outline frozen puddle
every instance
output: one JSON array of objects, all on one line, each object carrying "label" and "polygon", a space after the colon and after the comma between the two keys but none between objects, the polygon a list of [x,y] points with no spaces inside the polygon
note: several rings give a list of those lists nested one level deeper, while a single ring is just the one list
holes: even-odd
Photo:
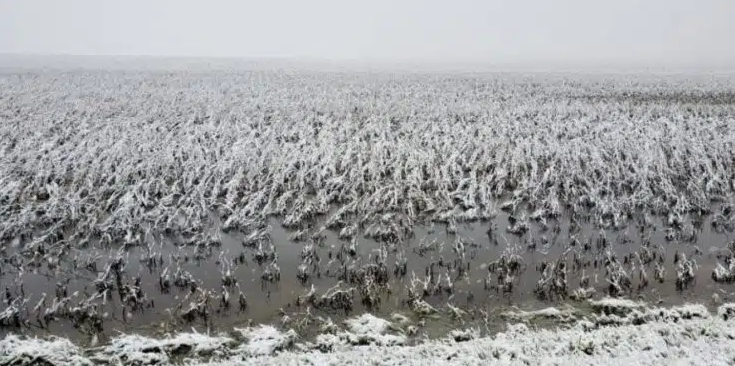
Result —
[{"label": "frozen puddle", "polygon": [[[0,342],[0,365],[95,365],[100,364],[123,365],[173,364],[194,365],[279,365],[287,364],[332,365],[492,364],[509,365],[659,365],[667,363],[705,365],[732,365],[735,361],[735,329],[732,318],[735,313],[735,304],[721,305],[713,315],[704,305],[693,304],[669,308],[653,308],[641,303],[615,299],[589,301],[590,312],[546,309],[537,314],[515,313],[505,331],[490,337],[479,337],[479,329],[458,329],[449,333],[446,338],[407,345],[407,335],[416,325],[398,314],[390,321],[366,314],[335,324],[328,319],[313,319],[321,323],[321,334],[313,341],[302,340],[294,330],[263,326],[235,330],[232,334],[210,335],[195,333],[182,333],[161,339],[156,339],[135,335],[122,335],[103,346],[83,349],[62,338],[22,338],[11,334]],[[577,317],[571,324],[553,329],[538,329],[528,321],[538,317],[568,319],[573,316]]]}]

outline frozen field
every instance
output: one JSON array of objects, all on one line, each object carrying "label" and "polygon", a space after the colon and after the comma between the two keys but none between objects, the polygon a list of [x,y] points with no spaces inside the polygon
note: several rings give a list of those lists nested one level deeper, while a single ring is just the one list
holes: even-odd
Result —
[{"label": "frozen field", "polygon": [[[149,344],[154,351],[141,352],[161,362],[183,362],[187,359],[254,363],[331,363],[381,354],[379,362],[398,363],[409,353],[415,363],[449,363],[457,356],[471,364],[494,358],[508,363],[575,362],[581,364],[686,362],[727,365],[735,355],[723,304],[735,301],[735,76],[703,75],[424,74],[321,72],[258,69],[126,70],[0,68],[0,335],[0,363],[19,357],[15,350],[60,347],[74,363],[102,362]],[[645,302],[646,322],[599,321],[605,312],[594,301],[611,298]],[[285,341],[274,351],[254,358],[250,346],[257,331]],[[699,315],[675,323],[650,308],[696,309]],[[350,319],[364,319],[381,340],[364,341],[361,331],[349,328]],[[447,341],[459,329],[474,329],[466,342]],[[210,349],[197,350],[191,343],[204,336]],[[584,336],[602,340],[588,352]],[[547,317],[533,312],[551,307],[559,310]],[[608,344],[614,339],[627,339],[629,346]]]}]

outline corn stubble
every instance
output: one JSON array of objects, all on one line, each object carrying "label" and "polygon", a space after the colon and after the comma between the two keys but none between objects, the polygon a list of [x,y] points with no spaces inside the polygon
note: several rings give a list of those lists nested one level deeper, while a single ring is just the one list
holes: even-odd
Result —
[{"label": "corn stubble", "polygon": [[[63,318],[88,334],[98,334],[112,318],[125,322],[155,307],[155,297],[175,292],[177,304],[166,310],[172,324],[206,323],[219,314],[248,311],[249,299],[235,273],[238,266],[257,265],[262,291],[270,296],[285,281],[297,281],[305,288],[292,301],[298,311],[282,318],[300,329],[329,313],[351,315],[357,306],[372,311],[393,301],[420,319],[445,315],[461,323],[471,310],[456,306],[457,284],[482,281],[484,296],[510,297],[517,290],[522,276],[534,276],[533,297],[549,302],[589,300],[598,292],[615,298],[638,294],[674,275],[670,285],[681,293],[697,284],[699,249],[689,254],[666,250],[668,242],[696,244],[706,215],[717,233],[735,231],[733,144],[735,140],[735,96],[726,92],[734,83],[729,79],[542,76],[537,78],[506,75],[468,77],[387,75],[360,76],[273,72],[187,73],[76,71],[0,75],[0,127],[0,273],[4,292],[0,328],[45,327]],[[480,260],[487,276],[470,280],[478,244],[461,238],[462,223],[484,222],[490,246],[505,245],[499,257]],[[270,234],[269,217],[277,216],[300,252],[296,278],[281,278],[282,260]],[[719,251],[710,279],[719,284],[735,283],[735,249],[731,244]],[[211,289],[184,268],[188,262],[215,260],[222,283]],[[22,283],[27,272],[59,275],[54,293],[27,294]],[[417,227],[442,226],[451,241],[424,240],[409,249]],[[158,294],[143,292],[140,274],[125,270],[137,259],[157,279]],[[628,242],[609,238],[609,231],[638,233],[641,245],[625,255],[615,251]],[[90,273],[89,286],[70,294],[68,268]],[[529,263],[523,253],[547,250],[557,244],[565,249],[539,263]],[[222,248],[222,234],[241,233],[243,250],[233,253]],[[433,258],[423,272],[408,264],[408,254]],[[663,218],[666,243],[653,241],[654,218]],[[340,248],[325,248],[328,231],[339,237]],[[335,286],[316,289],[315,280],[332,277]],[[380,244],[366,255],[360,244],[368,239]],[[508,227],[498,229],[495,220],[500,213],[508,215]],[[581,237],[582,226],[596,229],[596,235]],[[525,245],[510,244],[505,235],[522,238]],[[567,238],[560,238],[561,222],[568,222]],[[131,248],[142,249],[141,258],[129,258]],[[536,226],[546,234],[529,238]],[[443,310],[436,305],[436,298],[444,298]],[[469,292],[467,304],[478,296]]]}]

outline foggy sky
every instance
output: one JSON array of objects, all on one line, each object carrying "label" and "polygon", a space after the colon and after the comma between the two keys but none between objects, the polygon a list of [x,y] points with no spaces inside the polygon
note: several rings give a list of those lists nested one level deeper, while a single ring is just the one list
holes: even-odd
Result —
[{"label": "foggy sky", "polygon": [[372,61],[529,63],[671,65],[735,65],[735,50],[730,39],[735,35],[735,0],[618,0],[604,1],[574,0],[454,1],[420,0],[284,0],[254,1],[133,0],[121,1],[91,0],[2,0],[0,4],[0,53],[41,54],[196,56],[215,57],[276,57]]}]

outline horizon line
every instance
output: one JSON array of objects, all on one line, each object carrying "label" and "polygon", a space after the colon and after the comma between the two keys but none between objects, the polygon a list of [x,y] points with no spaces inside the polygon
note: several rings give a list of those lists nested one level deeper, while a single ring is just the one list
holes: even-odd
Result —
[{"label": "horizon line", "polygon": [[[674,72],[693,71],[707,73],[735,73],[735,62],[729,62],[701,64],[690,62],[669,63],[654,66],[646,62],[618,61],[595,61],[547,60],[533,61],[529,60],[509,61],[484,60],[392,59],[331,58],[314,56],[282,55],[238,56],[234,55],[156,55],[134,54],[82,54],[60,53],[28,53],[0,52],[0,67],[22,67],[25,65],[5,65],[3,61],[23,58],[38,61],[47,61],[53,59],[93,59],[113,61],[118,60],[163,61],[194,61],[199,63],[224,62],[233,66],[239,62],[258,63],[278,63],[280,67],[317,66],[332,68],[343,68],[374,69],[390,71],[409,71],[482,72],[515,72],[614,72],[665,72]],[[83,68],[90,65],[59,65],[61,66]],[[97,65],[95,66],[104,69],[115,65]],[[47,67],[52,68],[57,65],[34,65],[38,67]],[[192,64],[179,66],[197,66]]]}]

